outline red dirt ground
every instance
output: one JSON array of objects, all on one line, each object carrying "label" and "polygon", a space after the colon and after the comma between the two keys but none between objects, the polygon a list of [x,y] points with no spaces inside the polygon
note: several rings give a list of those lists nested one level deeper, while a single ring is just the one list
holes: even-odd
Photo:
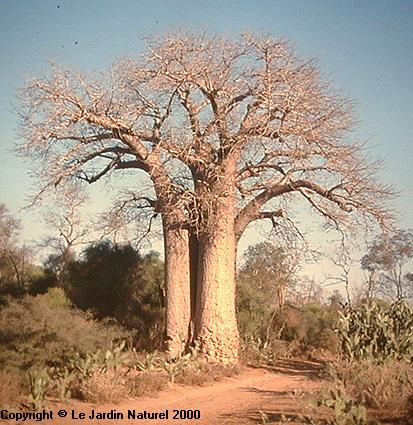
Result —
[{"label": "red dirt ground", "polygon": [[[48,408],[54,412],[54,419],[40,422],[49,425],[78,425],[82,424],[92,425],[103,424],[107,425],[146,424],[189,424],[210,425],[233,424],[241,425],[276,422],[284,415],[293,423],[300,411],[293,394],[319,387],[321,382],[316,379],[320,366],[316,363],[306,362],[286,362],[279,363],[278,367],[266,368],[256,368],[246,367],[238,375],[204,387],[193,387],[174,385],[161,392],[153,397],[144,397],[136,399],[128,399],[118,404],[95,405],[73,401],[70,405],[54,404]],[[137,413],[145,411],[150,412],[164,412],[168,409],[169,419],[154,419],[150,420],[138,419],[128,419],[128,410],[133,410]],[[200,410],[200,420],[192,420],[172,419],[174,410]],[[123,415],[123,419],[96,419],[96,412],[107,413],[112,410]],[[60,408],[68,411],[68,416],[64,418],[57,418],[57,412]],[[40,423],[28,419],[25,424]],[[85,413],[85,419],[79,419],[80,413]],[[89,418],[94,409],[95,418]],[[8,425],[13,422],[7,421]]]}]

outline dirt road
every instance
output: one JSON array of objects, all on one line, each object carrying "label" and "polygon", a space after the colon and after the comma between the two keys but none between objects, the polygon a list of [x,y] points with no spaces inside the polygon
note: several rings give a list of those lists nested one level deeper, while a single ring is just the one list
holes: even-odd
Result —
[{"label": "dirt road", "polygon": [[[284,362],[273,368],[245,368],[239,375],[205,387],[198,387],[174,386],[160,393],[155,397],[147,397],[136,399],[131,399],[116,405],[102,405],[96,406],[84,403],[75,403],[69,406],[58,405],[50,407],[54,414],[53,420],[45,420],[40,423],[51,425],[81,424],[96,425],[122,425],[139,423],[146,424],[197,424],[201,425],[242,424],[250,424],[263,423],[263,418],[269,422],[276,421],[284,414],[293,418],[298,412],[291,392],[316,387],[320,384],[314,379],[318,368],[316,364],[308,362]],[[158,419],[140,419],[147,411],[146,416],[153,413],[164,414]],[[69,413],[65,418],[57,418],[57,411],[63,408]],[[200,419],[183,419],[184,416],[198,415],[195,411],[199,411]],[[33,420],[24,423],[35,423]],[[168,412],[168,419],[164,418]],[[173,419],[174,414],[177,418]]]}]

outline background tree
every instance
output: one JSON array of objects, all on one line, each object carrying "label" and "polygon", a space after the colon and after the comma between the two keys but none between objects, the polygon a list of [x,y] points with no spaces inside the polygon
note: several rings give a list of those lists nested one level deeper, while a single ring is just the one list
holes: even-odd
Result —
[{"label": "background tree", "polygon": [[248,248],[244,254],[245,262],[239,274],[239,280],[248,280],[256,285],[256,288],[262,290],[268,295],[270,295],[268,300],[274,308],[282,308],[286,301],[286,293],[288,289],[293,287],[295,283],[296,274],[299,268],[300,260],[297,254],[291,250],[286,249],[269,242],[261,242]]},{"label": "background tree", "polygon": [[43,161],[40,175],[43,191],[77,177],[91,183],[115,171],[137,169],[146,172],[154,186],[148,193],[137,198],[162,215],[165,244],[167,307],[167,332],[178,349],[182,339],[198,339],[204,353],[212,359],[227,362],[236,361],[239,342],[235,313],[235,264],[237,243],[249,223],[263,219],[281,222],[289,219],[298,199],[305,201],[333,227],[354,230],[357,225],[377,222],[385,226],[391,214],[385,201],[391,194],[391,190],[377,182],[374,176],[377,165],[369,163],[363,156],[363,144],[352,142],[349,134],[353,123],[352,104],[323,81],[313,60],[302,60],[284,40],[247,34],[236,40],[199,34],[176,33],[150,40],[146,54],[137,60],[123,60],[98,80],[87,81],[84,77],[54,68],[50,78],[32,80],[22,92],[26,106],[21,132],[26,142],[20,152]]},{"label": "background tree", "polygon": [[409,230],[398,230],[389,235],[382,235],[376,238],[371,245],[367,253],[362,259],[361,263],[363,268],[368,274],[371,280],[369,287],[378,286],[381,293],[397,300],[411,296],[413,292],[410,275],[406,269],[413,257],[413,233]]},{"label": "background tree", "polygon": [[20,229],[20,223],[10,213],[5,204],[0,204],[0,288],[2,292],[9,292],[15,295],[19,296],[23,295],[27,288],[29,273],[31,267],[30,260],[30,251],[23,242],[22,246],[18,246],[18,237]]},{"label": "background tree", "polygon": [[53,193],[52,197],[48,199],[48,204],[53,205],[53,209],[49,206],[43,214],[45,223],[48,229],[51,233],[38,244],[43,248],[53,249],[45,264],[45,267],[49,274],[53,276],[54,284],[65,288],[68,284],[68,266],[70,262],[74,260],[75,253],[74,249],[82,244],[91,243],[87,239],[92,237],[92,233],[91,226],[87,227],[82,221],[81,210],[87,199],[86,195],[78,185],[68,186],[65,192]]},{"label": "background tree", "polygon": [[[333,330],[338,317],[338,312],[342,307],[343,299],[338,292],[332,294],[327,303],[322,300],[320,286],[307,279],[301,280],[297,274],[300,263],[304,257],[304,253],[295,251],[292,247],[283,248],[270,242],[263,242],[250,247],[246,251],[245,262],[237,277],[237,316],[241,335],[247,342],[250,338],[258,344],[262,344],[262,348],[287,353],[302,353],[312,349],[326,349],[336,352],[337,348],[337,338]],[[280,305],[278,281],[286,293],[285,302]]]},{"label": "background tree", "polygon": [[367,304],[371,304],[375,300],[377,300],[380,294],[380,273],[378,269],[374,267],[367,267],[364,263],[364,257],[362,260],[362,267],[364,274],[364,278],[360,289],[358,295],[358,301],[361,302],[365,301]]},{"label": "background tree", "polygon": [[302,306],[306,304],[314,303],[321,304],[323,300],[323,289],[321,284],[313,277],[303,276],[295,287],[293,287],[290,296],[292,303],[297,306]]},{"label": "background tree", "polygon": [[[7,208],[4,204],[0,204],[0,280],[2,288],[6,286],[9,282],[13,280],[16,273],[16,267],[12,266],[18,261],[14,259],[16,248],[16,238],[19,231],[19,223],[10,214]],[[13,261],[9,261],[11,256]],[[17,271],[19,271],[19,267],[17,267]]]},{"label": "background tree", "polygon": [[336,269],[334,273],[327,276],[326,280],[330,282],[331,285],[339,285],[345,292],[345,302],[348,306],[352,305],[354,293],[355,289],[352,283],[351,273],[356,262],[352,257],[349,248],[342,243],[341,245],[332,256],[329,257],[330,260],[334,265]]},{"label": "background tree", "polygon": [[299,266],[299,257],[291,250],[287,250],[270,242],[262,242],[247,248],[245,255],[245,262],[237,277],[237,308],[242,334],[256,334],[258,329],[266,329],[265,337],[268,342],[270,332],[275,315],[282,309],[286,301],[287,292],[297,283],[297,273]]}]

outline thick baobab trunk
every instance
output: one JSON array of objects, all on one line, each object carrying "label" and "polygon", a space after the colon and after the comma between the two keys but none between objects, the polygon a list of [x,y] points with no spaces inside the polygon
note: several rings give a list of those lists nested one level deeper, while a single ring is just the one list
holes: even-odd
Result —
[{"label": "thick baobab trunk", "polygon": [[197,305],[195,331],[197,340],[200,344],[201,350],[209,360],[225,363],[235,363],[238,357],[239,341],[239,335],[237,327],[235,311],[235,252],[236,244],[234,230],[234,200],[231,196],[220,200],[211,228],[202,234],[199,239],[198,287],[197,292]]},{"label": "thick baobab trunk", "polygon": [[168,353],[171,357],[175,357],[183,351],[190,336],[190,326],[191,312],[189,258],[189,239],[187,230],[173,225],[169,225],[164,218],[164,238],[165,260],[166,313],[166,348]]}]

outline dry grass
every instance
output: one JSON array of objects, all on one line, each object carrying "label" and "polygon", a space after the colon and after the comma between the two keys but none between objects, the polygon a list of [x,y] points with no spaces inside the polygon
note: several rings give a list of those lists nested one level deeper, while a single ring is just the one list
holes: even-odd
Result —
[{"label": "dry grass", "polygon": [[168,378],[165,373],[160,372],[156,371],[144,371],[128,376],[127,381],[127,386],[128,394],[133,397],[139,397],[145,395],[153,395],[162,390],[166,386],[168,382]]},{"label": "dry grass", "polygon": [[323,391],[319,393],[317,399],[330,399],[333,392],[339,389],[345,395],[339,400],[350,399],[352,404],[363,406],[367,409],[368,417],[379,423],[413,425],[413,366],[404,361],[390,361],[380,364],[365,360],[357,362],[337,362],[332,364]]},{"label": "dry grass", "polygon": [[22,399],[23,395],[23,385],[22,378],[20,375],[9,372],[4,371],[0,371],[0,405],[2,408],[11,407],[15,407],[19,405]]},{"label": "dry grass", "polygon": [[209,363],[201,363],[200,361],[196,368],[190,367],[186,368],[182,373],[176,377],[175,381],[176,383],[191,386],[200,386],[214,381],[218,381],[225,377],[230,377],[239,374],[240,370],[240,365],[233,365],[229,366],[225,365]]},{"label": "dry grass", "polygon": [[405,362],[399,361],[390,361],[380,365],[367,361],[361,361],[352,363],[346,362],[340,363],[335,366],[337,376],[344,384],[349,394],[356,400],[366,405],[366,407],[377,409],[389,409],[396,411],[405,409],[409,398],[413,392],[413,367]]},{"label": "dry grass", "polygon": [[122,371],[114,370],[109,370],[105,371],[99,370],[95,372],[83,382],[80,388],[80,392],[84,400],[93,403],[103,403],[108,402],[113,403],[117,403],[128,395],[127,388],[127,381]]},{"label": "dry grass", "polygon": [[[115,403],[127,396],[134,397],[140,397],[144,395],[154,395],[163,389],[168,383],[168,376],[164,371],[154,370],[147,370],[140,372],[132,372],[127,374],[119,370],[116,371],[110,370],[105,372],[101,371],[97,371],[82,383],[78,391],[77,391],[85,401],[96,403],[110,402]],[[176,377],[175,382],[179,384],[191,386],[199,386],[209,382],[218,381],[225,377],[229,377],[238,374],[240,369],[239,366],[228,366],[217,364],[201,363],[190,365],[186,368]]]}]

